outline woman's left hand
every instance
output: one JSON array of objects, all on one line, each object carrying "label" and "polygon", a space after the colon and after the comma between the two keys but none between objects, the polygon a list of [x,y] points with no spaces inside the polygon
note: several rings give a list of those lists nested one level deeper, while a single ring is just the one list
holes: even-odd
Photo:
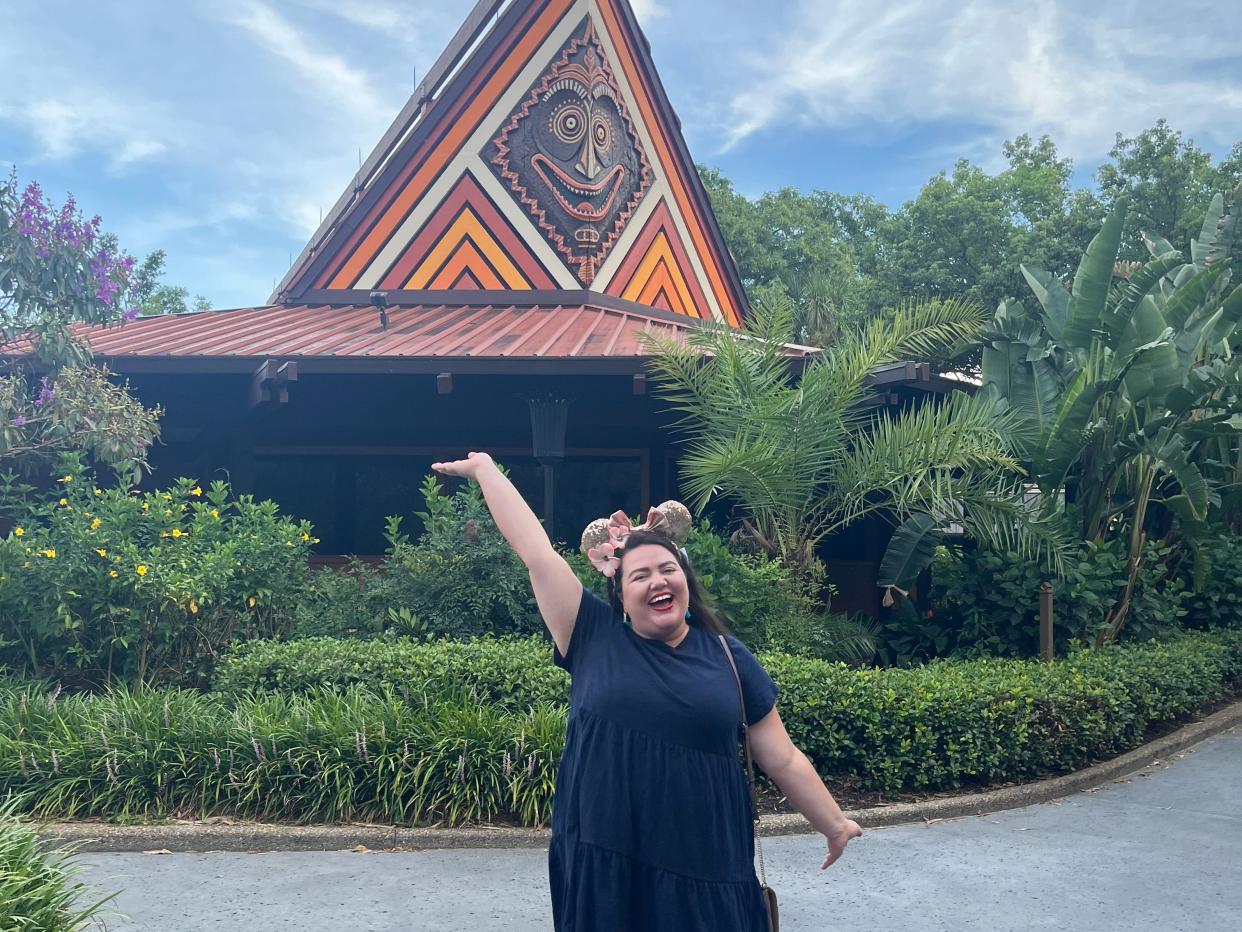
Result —
[{"label": "woman's left hand", "polygon": [[851,839],[861,837],[863,833],[861,828],[855,820],[845,819],[836,830],[826,834],[828,853],[821,866],[821,870],[828,868],[844,853],[846,846]]}]

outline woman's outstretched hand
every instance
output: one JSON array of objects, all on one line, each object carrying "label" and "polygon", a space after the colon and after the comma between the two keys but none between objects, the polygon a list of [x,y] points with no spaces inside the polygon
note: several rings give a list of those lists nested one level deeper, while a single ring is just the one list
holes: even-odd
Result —
[{"label": "woman's outstretched hand", "polygon": [[863,833],[861,828],[855,820],[846,819],[837,830],[826,835],[828,847],[828,853],[821,866],[821,870],[826,869],[838,859],[844,853],[846,846],[851,839],[861,837]]},{"label": "woman's outstretched hand", "polygon": [[438,472],[448,475],[472,479],[476,479],[480,469],[493,464],[491,456],[484,452],[471,452],[466,459],[446,462],[437,462],[432,464],[432,468]]}]

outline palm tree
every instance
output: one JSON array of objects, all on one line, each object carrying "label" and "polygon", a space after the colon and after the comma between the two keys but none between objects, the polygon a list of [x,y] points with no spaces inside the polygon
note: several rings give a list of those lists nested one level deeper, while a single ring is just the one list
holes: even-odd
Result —
[{"label": "palm tree", "polygon": [[1023,502],[1023,474],[1012,453],[1007,434],[1012,420],[993,399],[955,391],[942,401],[895,413],[876,405],[867,378],[879,366],[895,361],[952,355],[975,338],[988,319],[981,307],[956,300],[910,304],[855,328],[841,330],[833,344],[808,360],[799,378],[785,352],[795,319],[791,300],[778,293],[759,302],[748,332],[710,324],[695,331],[685,344],[666,337],[652,339],[657,390],[681,416],[677,426],[688,438],[680,469],[684,488],[696,508],[720,496],[742,509],[741,531],[750,542],[813,583],[824,579],[814,548],[823,538],[866,516],[881,516],[899,528],[882,569],[881,585],[907,586],[930,559],[938,527],[955,522],[985,542],[1017,550],[1034,558],[1059,560],[1065,543],[1055,522],[1040,523]]}]

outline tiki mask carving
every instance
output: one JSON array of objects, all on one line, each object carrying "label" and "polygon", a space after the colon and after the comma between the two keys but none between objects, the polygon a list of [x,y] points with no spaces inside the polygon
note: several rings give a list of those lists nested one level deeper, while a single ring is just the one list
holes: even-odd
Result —
[{"label": "tiki mask carving", "polygon": [[580,281],[588,286],[652,182],[652,171],[637,138],[601,44],[588,18],[521,102],[488,148],[493,169],[535,220],[543,234],[575,270]]}]

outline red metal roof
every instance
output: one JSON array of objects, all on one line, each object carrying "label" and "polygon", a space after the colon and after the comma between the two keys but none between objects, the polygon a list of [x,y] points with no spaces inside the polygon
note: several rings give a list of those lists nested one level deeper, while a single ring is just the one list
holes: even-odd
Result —
[{"label": "red metal roof", "polygon": [[[465,305],[393,305],[386,309],[387,327],[381,326],[380,309],[372,305],[281,305],[139,318],[120,327],[82,329],[96,357],[116,361],[182,361],[222,362],[272,358],[362,364],[349,366],[350,371],[365,371],[365,360],[415,361],[468,360],[499,362],[525,360],[629,361],[631,368],[649,354],[642,339],[648,332],[682,338],[700,323],[676,315],[597,305]],[[0,356],[25,356],[28,344],[0,348]],[[790,346],[790,356],[809,355],[817,350]]]}]

